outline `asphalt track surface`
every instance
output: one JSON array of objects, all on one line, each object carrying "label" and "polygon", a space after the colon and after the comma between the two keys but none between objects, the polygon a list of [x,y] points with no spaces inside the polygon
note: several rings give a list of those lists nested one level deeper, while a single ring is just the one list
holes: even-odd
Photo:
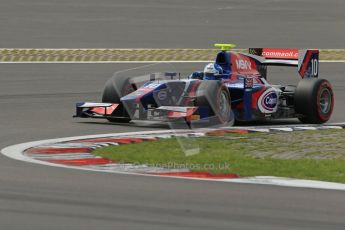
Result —
[{"label": "asphalt track surface", "polygon": [[[344,229],[345,198],[343,192],[311,189],[289,188],[270,186],[220,183],[99,173],[65,169],[30,164],[9,159],[0,155],[0,229],[223,229]],[[11,1],[0,1],[0,47],[206,47],[216,41],[238,42],[243,47],[254,46],[287,46],[331,48],[342,48],[345,31],[338,28],[344,28],[343,1],[236,1],[231,4],[226,1],[186,1],[105,1]],[[115,71],[130,68],[138,65],[92,64],[0,64],[0,148],[23,142],[68,136],[159,129],[167,127],[126,126],[98,121],[72,119],[74,102],[99,100],[104,83]],[[336,97],[335,111],[332,122],[345,121],[344,64],[322,63],[320,68],[321,74],[331,81],[334,86]],[[294,83],[297,78],[291,68],[278,79],[272,78],[272,82]],[[202,63],[177,66],[185,73],[202,67]],[[248,19],[241,19],[240,13],[249,14]],[[223,26],[226,19],[230,24],[227,29]],[[271,73],[280,73],[281,69],[275,68]],[[219,17],[218,12],[226,14]]]},{"label": "asphalt track surface", "polygon": [[345,32],[345,20],[344,16],[345,0],[245,0],[147,0],[143,1],[137,0],[58,0],[0,0],[0,47],[32,48],[101,48],[105,47],[114,48],[212,48],[213,42],[229,42],[237,44],[244,49],[253,46],[274,47],[291,47],[344,48]]}]

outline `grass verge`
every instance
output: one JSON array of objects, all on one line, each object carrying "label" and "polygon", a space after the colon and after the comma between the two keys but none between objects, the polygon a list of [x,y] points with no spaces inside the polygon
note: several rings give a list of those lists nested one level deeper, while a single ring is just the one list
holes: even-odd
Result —
[{"label": "grass verge", "polygon": [[345,152],[343,145],[345,138],[345,130],[322,130],[320,131],[304,131],[289,133],[276,133],[272,134],[260,133],[241,134],[244,139],[229,139],[229,137],[237,136],[240,134],[228,134],[221,136],[212,136],[189,139],[180,139],[179,142],[190,144],[191,141],[200,148],[200,153],[192,156],[186,156],[176,138],[167,139],[151,142],[145,142],[133,144],[107,147],[94,150],[94,154],[107,158],[119,161],[123,163],[144,164],[151,166],[162,166],[168,168],[188,168],[194,171],[205,171],[213,173],[235,173],[243,177],[250,176],[278,176],[305,179],[310,179],[345,183]]}]

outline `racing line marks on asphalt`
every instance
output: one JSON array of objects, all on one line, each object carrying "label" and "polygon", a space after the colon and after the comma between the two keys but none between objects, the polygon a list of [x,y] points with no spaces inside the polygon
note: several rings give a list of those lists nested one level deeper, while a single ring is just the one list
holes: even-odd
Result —
[{"label": "racing line marks on asphalt", "polygon": [[315,181],[291,179],[292,178],[262,177],[240,178],[234,174],[219,174],[215,175],[207,172],[192,172],[186,168],[171,169],[162,167],[123,163],[93,155],[92,151],[97,148],[114,145],[137,143],[145,141],[153,141],[161,139],[182,136],[191,136],[195,137],[232,132],[238,133],[259,132],[287,132],[308,130],[335,129],[341,129],[345,128],[345,123],[340,123],[317,126],[295,125],[268,127],[232,127],[220,129],[177,130],[159,131],[151,131],[127,133],[95,135],[47,140],[25,143],[7,147],[1,150],[2,154],[14,159],[34,163],[58,167],[72,168],[76,169],[112,173],[120,173],[151,176],[160,176],[178,178],[205,180],[214,180],[224,182],[249,183],[299,187],[345,190],[345,184]]}]

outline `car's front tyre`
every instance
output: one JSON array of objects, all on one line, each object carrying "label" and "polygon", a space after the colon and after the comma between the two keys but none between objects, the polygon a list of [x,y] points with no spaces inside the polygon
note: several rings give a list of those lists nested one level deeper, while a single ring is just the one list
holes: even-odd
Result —
[{"label": "car's front tyre", "polygon": [[129,110],[120,100],[120,98],[136,90],[134,88],[130,83],[129,78],[121,77],[111,77],[106,83],[103,92],[102,98],[102,102],[107,103],[114,103],[119,104],[118,108],[111,114],[112,118],[108,117],[107,120],[111,122],[126,123],[130,122],[131,118],[127,110]]},{"label": "car's front tyre", "polygon": [[210,81],[203,81],[199,86],[196,92],[195,106],[206,109],[209,117],[216,121],[217,124],[228,124],[231,120],[231,103],[230,94],[227,87],[219,81],[208,80]]}]

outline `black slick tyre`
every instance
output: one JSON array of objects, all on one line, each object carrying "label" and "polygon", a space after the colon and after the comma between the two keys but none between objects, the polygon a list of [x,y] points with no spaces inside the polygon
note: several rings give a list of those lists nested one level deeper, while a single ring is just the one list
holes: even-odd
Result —
[{"label": "black slick tyre", "polygon": [[130,108],[124,108],[126,107],[120,100],[120,98],[136,90],[134,88],[130,83],[129,78],[121,77],[111,77],[106,83],[103,91],[102,102],[107,103],[114,103],[119,104],[119,105],[111,115],[115,117],[113,118],[108,118],[107,117],[108,121],[113,122],[126,123],[130,122],[131,118],[127,110]]},{"label": "black slick tyre", "polygon": [[327,122],[330,118],[332,114],[334,105],[334,95],[331,84],[327,80],[323,79],[313,78],[307,78],[301,80],[298,84],[294,96],[295,110],[298,115],[299,120],[304,123],[315,124],[321,124]]},{"label": "black slick tyre", "polygon": [[209,81],[202,81],[198,87],[196,93],[195,106],[206,109],[208,113],[208,117],[212,118],[217,124],[228,124],[231,120],[231,103],[230,94],[227,87],[219,81],[207,80]]}]

